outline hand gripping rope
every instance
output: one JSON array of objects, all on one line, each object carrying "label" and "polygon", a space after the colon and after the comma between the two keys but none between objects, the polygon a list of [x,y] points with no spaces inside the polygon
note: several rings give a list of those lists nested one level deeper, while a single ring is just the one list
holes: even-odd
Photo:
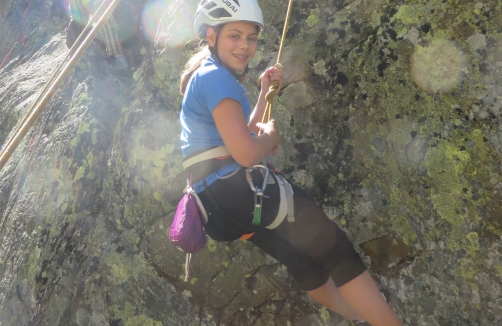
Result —
[{"label": "hand gripping rope", "polygon": [[[262,123],[269,122],[272,118],[272,109],[274,98],[278,94],[279,82],[277,81],[273,81],[266,95],[267,104],[265,110],[262,121]],[[284,47],[284,42],[286,37],[292,5],[293,0],[289,0],[288,7],[286,16],[282,35],[276,64],[275,67],[278,68],[282,67],[280,62],[282,55]],[[261,81],[259,78],[258,82],[258,86],[260,85]]]}]

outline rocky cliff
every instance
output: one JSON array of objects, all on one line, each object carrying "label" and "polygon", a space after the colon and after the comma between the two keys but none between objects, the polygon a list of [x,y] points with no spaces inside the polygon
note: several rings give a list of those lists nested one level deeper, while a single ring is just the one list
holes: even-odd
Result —
[{"label": "rocky cliff", "polygon": [[[500,209],[502,197],[502,130],[500,126],[502,102],[502,2],[498,0],[469,1],[463,0],[321,0],[317,1],[295,0],[284,53],[285,85],[277,99],[274,113],[283,133],[279,151],[272,160],[290,177],[310,192],[331,218],[348,233],[381,287],[390,290],[393,308],[408,325],[502,325],[502,225]],[[178,118],[181,98],[178,91],[179,75],[195,46],[189,41],[196,0],[152,1],[124,0],[117,13],[129,62],[137,69],[132,79],[115,76],[100,45],[93,43],[0,174],[0,325],[348,325],[347,321],[315,304],[298,288],[283,266],[245,242],[217,243],[210,240],[208,246],[193,258],[190,282],[183,282],[184,255],[169,243],[167,235],[175,206],[183,188]],[[44,0],[1,0],[0,5],[0,60],[6,58],[0,70],[0,143],[4,143],[66,53],[64,30],[68,22],[64,2]],[[267,24],[245,85],[252,100],[257,98],[255,80],[263,69],[275,62],[287,5],[286,0],[260,0]]]}]

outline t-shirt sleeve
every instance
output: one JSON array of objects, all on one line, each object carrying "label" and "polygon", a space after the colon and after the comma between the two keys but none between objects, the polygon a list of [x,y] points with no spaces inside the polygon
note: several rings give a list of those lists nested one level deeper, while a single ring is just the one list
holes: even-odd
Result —
[{"label": "t-shirt sleeve", "polygon": [[211,113],[223,99],[228,98],[238,101],[242,105],[241,101],[243,92],[242,87],[228,72],[221,69],[217,69],[209,72],[201,76],[198,84],[199,92],[202,101]]}]

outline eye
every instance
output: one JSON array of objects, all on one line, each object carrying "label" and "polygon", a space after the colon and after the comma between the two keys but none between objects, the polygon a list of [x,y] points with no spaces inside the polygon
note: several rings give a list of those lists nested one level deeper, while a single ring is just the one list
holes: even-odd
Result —
[{"label": "eye", "polygon": [[249,38],[248,39],[248,40],[253,42],[257,42],[259,40],[255,37],[251,37]]},{"label": "eye", "polygon": [[237,34],[234,34],[230,36],[230,37],[234,39],[238,39],[241,37]]}]

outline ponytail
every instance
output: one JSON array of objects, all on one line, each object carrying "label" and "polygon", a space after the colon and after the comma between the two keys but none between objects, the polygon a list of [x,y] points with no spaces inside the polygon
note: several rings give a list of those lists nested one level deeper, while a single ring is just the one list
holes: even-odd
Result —
[{"label": "ponytail", "polygon": [[181,95],[184,95],[188,82],[193,74],[199,67],[203,60],[210,56],[209,46],[206,44],[199,49],[199,51],[192,56],[185,66],[185,69],[181,75],[180,90]]},{"label": "ponytail", "polygon": [[204,30],[200,32],[199,37],[201,40],[201,44],[206,44],[200,46],[198,52],[193,55],[190,59],[185,66],[185,69],[181,75],[180,90],[181,95],[184,95],[188,82],[193,74],[199,67],[203,60],[207,58],[212,55],[219,61],[218,57],[216,53],[216,49],[209,46],[206,42],[202,36],[206,34],[207,28],[213,29],[218,37],[222,27],[222,25],[218,25],[216,26],[205,26]]}]

